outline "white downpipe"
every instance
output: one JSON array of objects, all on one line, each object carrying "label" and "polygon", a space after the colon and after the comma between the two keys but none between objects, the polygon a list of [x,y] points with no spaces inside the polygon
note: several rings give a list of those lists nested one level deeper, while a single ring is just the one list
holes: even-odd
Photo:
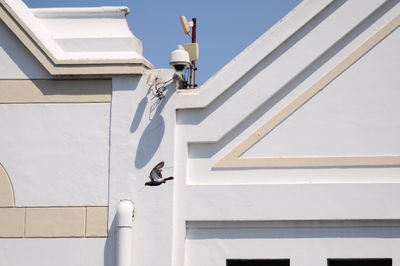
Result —
[{"label": "white downpipe", "polygon": [[121,200],[118,206],[117,213],[117,266],[131,266],[131,259],[132,235],[133,215],[134,207],[133,203],[129,200]]}]

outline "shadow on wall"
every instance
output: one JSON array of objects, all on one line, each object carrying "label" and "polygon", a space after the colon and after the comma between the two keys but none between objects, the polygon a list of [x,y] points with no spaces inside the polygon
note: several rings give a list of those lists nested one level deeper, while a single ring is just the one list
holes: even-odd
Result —
[{"label": "shadow on wall", "polygon": [[322,225],[321,227],[299,228],[301,227],[277,228],[233,228],[203,229],[189,230],[187,233],[187,240],[214,239],[264,239],[296,239],[331,238],[329,239],[340,238],[349,239],[372,238],[389,239],[398,238],[400,235],[400,227],[378,227],[380,226],[364,227],[361,225],[353,227],[325,227]]},{"label": "shadow on wall", "polygon": [[135,161],[135,167],[139,169],[144,167],[152,159],[159,147],[162,141],[164,135],[165,129],[165,122],[163,117],[161,113],[163,109],[174,92],[173,84],[167,86],[167,92],[164,98],[160,101],[156,98],[153,99],[153,104],[149,107],[147,106],[149,101],[149,97],[153,98],[151,93],[151,87],[144,98],[140,102],[136,110],[135,115],[130,128],[131,133],[134,133],[139,127],[140,123],[147,119],[144,116],[146,108],[149,108],[149,123],[142,133],[136,150]]},{"label": "shadow on wall", "polygon": [[116,247],[117,229],[116,224],[117,216],[115,215],[112,221],[112,223],[109,230],[104,249],[104,266],[112,266],[116,265]]},{"label": "shadow on wall", "polygon": [[[31,78],[35,78],[39,77],[43,78],[47,78],[51,77],[47,71],[42,65],[30,52],[17,38],[1,20],[0,22],[0,36],[2,36],[0,39],[0,46],[11,60],[13,64],[4,64],[0,65],[0,70],[5,71],[2,75],[14,75],[20,71],[27,77]],[[15,64],[18,70],[14,70],[13,63]],[[17,76],[21,77],[18,73]]]},{"label": "shadow on wall", "polygon": [[53,79],[49,80],[43,79],[37,79],[29,81],[44,95],[82,95],[86,96],[99,95],[111,95],[112,91],[112,83],[111,79]]}]

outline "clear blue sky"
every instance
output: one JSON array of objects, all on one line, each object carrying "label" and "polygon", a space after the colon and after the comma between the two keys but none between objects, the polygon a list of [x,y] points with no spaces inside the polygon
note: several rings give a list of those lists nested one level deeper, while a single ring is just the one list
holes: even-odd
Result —
[{"label": "clear blue sky", "polygon": [[197,64],[198,68],[197,81],[199,85],[203,83],[239,53],[302,1],[300,0],[193,0],[182,1],[170,0],[48,0],[23,0],[30,8],[43,7],[69,7],[104,6],[128,6],[131,11],[127,18],[132,31],[143,43],[144,56],[158,68],[171,68],[168,64],[169,54],[179,44],[191,42],[189,37],[183,34],[179,20],[180,15],[185,15],[188,20],[196,16],[198,22],[197,41],[200,47],[200,59]]}]

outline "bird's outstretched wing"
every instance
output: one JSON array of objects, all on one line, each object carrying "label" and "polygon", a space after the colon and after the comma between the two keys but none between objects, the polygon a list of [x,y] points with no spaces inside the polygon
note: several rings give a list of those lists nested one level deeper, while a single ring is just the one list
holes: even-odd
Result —
[{"label": "bird's outstretched wing", "polygon": [[155,181],[156,182],[161,181],[162,177],[161,171],[164,166],[164,162],[162,161],[156,165],[151,171],[149,177],[151,181]]},{"label": "bird's outstretched wing", "polygon": [[153,169],[155,168],[158,169],[162,169],[164,166],[164,161],[162,161],[158,163]]}]

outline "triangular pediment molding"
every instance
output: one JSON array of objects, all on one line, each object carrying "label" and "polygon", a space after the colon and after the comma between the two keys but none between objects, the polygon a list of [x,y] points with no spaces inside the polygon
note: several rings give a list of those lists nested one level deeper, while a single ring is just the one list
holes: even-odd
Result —
[{"label": "triangular pediment molding", "polygon": [[397,16],[363,43],[343,60],[335,66],[310,87],[283,108],[275,115],[238,145],[231,151],[215,164],[213,168],[229,168],[286,167],[338,167],[361,166],[396,166],[400,165],[400,155],[357,156],[307,157],[242,158],[241,156],[262,138],[268,134],[287,118],[295,112],[342,73],[368,52],[392,32],[400,26],[400,16]]}]

